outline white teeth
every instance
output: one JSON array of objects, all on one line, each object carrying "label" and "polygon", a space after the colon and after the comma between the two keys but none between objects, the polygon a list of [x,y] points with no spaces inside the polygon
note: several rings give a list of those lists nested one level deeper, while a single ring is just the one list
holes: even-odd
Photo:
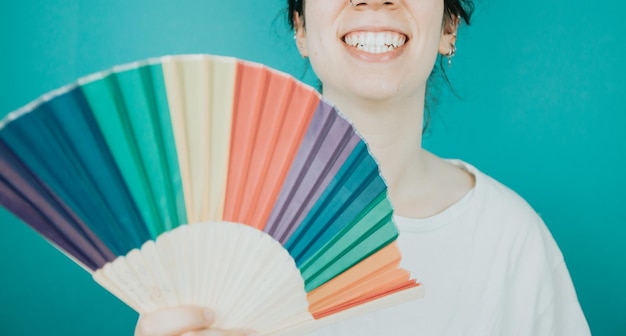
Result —
[{"label": "white teeth", "polygon": [[393,32],[357,32],[346,35],[344,38],[345,43],[358,49],[371,53],[381,53],[388,52],[405,44],[406,40],[406,36],[405,35]]}]

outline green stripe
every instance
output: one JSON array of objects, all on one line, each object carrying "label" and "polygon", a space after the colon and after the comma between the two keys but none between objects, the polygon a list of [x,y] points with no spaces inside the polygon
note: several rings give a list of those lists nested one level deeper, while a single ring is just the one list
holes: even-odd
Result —
[{"label": "green stripe", "polygon": [[152,136],[152,127],[149,115],[149,105],[144,101],[145,97],[142,82],[133,80],[133,76],[141,76],[136,68],[117,74],[112,74],[102,79],[86,84],[81,87],[89,103],[102,132],[129,189],[150,232],[152,238],[156,238],[163,229],[161,215],[156,204],[149,177],[148,165],[144,162],[144,158],[154,156],[154,145],[145,145]]},{"label": "green stripe", "polygon": [[165,222],[165,229],[169,230],[183,224],[188,223],[181,175],[179,167],[174,135],[171,121],[164,76],[161,64],[150,65],[149,70],[152,82],[155,112],[154,117],[159,120],[155,124],[159,129],[161,144],[160,144],[162,155],[161,157],[164,168],[167,173],[166,179],[169,183],[166,184],[168,199],[168,208],[171,215],[171,219]]},{"label": "green stripe", "polygon": [[392,220],[393,209],[384,191],[348,226],[338,234],[303,264],[300,268],[305,284],[305,290],[308,292],[320,286],[386,246],[397,238],[398,234],[397,229]]}]

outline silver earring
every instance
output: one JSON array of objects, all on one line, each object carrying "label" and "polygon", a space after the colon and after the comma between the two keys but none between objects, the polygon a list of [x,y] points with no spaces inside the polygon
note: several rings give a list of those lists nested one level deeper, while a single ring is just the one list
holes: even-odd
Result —
[{"label": "silver earring", "polygon": [[447,55],[446,55],[448,59],[448,67],[451,68],[452,64],[452,59],[455,55],[457,50],[456,46],[454,44],[450,44],[450,49]]}]

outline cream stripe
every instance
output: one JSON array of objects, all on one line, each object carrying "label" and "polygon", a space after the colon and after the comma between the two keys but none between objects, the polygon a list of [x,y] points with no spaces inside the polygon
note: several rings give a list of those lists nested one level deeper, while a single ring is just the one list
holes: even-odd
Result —
[{"label": "cream stripe", "polygon": [[223,211],[225,200],[232,126],[233,102],[235,91],[235,83],[237,64],[235,60],[231,58],[224,58],[214,57],[212,95],[212,105],[210,130],[212,135],[209,145],[210,149],[210,168],[206,171],[211,173],[210,196],[211,203],[207,203],[208,207],[208,216],[200,221],[212,221],[223,220]]},{"label": "cream stripe", "polygon": [[186,133],[187,135],[185,108],[183,100],[183,93],[184,87],[179,68],[178,60],[173,57],[165,57],[162,61],[162,66],[165,82],[171,121],[175,140],[179,166],[181,177],[188,221],[193,222],[195,210],[193,205],[191,168],[189,163],[190,157],[189,148]]},{"label": "cream stripe", "polygon": [[170,112],[175,136],[184,191],[188,219],[190,223],[222,219],[228,167],[234,87],[236,72],[236,61],[231,58],[197,55],[164,58],[162,63],[170,108]]}]

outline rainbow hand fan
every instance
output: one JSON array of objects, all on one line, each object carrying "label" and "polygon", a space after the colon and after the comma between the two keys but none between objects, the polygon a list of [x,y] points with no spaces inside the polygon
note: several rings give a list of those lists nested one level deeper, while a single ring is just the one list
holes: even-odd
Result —
[{"label": "rainbow hand fan", "polygon": [[315,91],[288,76],[263,66],[231,58],[203,55],[158,58],[122,66],[80,79],[77,83],[58,89],[0,120],[0,202],[94,276],[95,280],[140,314],[165,307],[189,304],[212,307],[217,313],[216,328],[251,328],[263,334],[280,334],[311,329],[326,323],[421,296],[423,287],[399,266],[401,256],[395,243],[398,233],[392,219],[392,207],[387,197],[387,187],[364,141],[338,112]]}]

